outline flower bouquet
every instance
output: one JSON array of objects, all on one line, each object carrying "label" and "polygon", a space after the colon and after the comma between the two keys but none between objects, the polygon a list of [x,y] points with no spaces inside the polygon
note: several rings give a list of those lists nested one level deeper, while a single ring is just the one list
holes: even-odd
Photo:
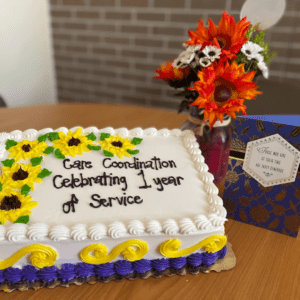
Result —
[{"label": "flower bouquet", "polygon": [[224,11],[217,27],[212,21],[208,19],[208,28],[204,27],[203,20],[199,21],[196,31],[189,31],[190,40],[183,43],[185,49],[172,63],[168,62],[156,71],[158,75],[154,77],[165,80],[171,87],[184,89],[175,95],[183,98],[179,108],[179,112],[192,107],[191,113],[181,130],[190,129],[195,132],[201,150],[210,171],[214,176],[214,183],[218,185],[224,179],[227,170],[232,132],[230,125],[231,117],[236,119],[236,113],[240,112],[246,115],[246,107],[243,101],[254,99],[263,92],[257,90],[256,77],[262,75],[268,79],[268,69],[267,65],[275,54],[269,52],[269,44],[264,41],[265,31],[258,31],[258,25],[252,26],[250,22],[246,22],[246,17],[236,23],[233,18]]},{"label": "flower bouquet", "polygon": [[268,79],[268,69],[267,65],[276,53],[269,53],[269,44],[264,41],[265,31],[256,32],[258,25],[253,26],[244,18],[236,24],[233,17],[224,12],[217,28],[212,20],[208,20],[208,28],[204,27],[203,20],[200,20],[196,31],[189,31],[190,40],[182,44],[186,48],[172,63],[168,62],[155,72],[159,73],[155,77],[165,80],[171,87],[178,88],[183,88],[184,91],[176,95],[185,98],[180,105],[179,112],[192,106],[196,106],[204,112],[204,121],[208,120],[210,126],[212,127],[218,119],[221,123],[225,114],[234,118],[236,117],[235,112],[242,112],[245,116],[246,112],[245,100],[255,99],[257,94],[263,94],[257,90],[255,79],[261,74]]}]

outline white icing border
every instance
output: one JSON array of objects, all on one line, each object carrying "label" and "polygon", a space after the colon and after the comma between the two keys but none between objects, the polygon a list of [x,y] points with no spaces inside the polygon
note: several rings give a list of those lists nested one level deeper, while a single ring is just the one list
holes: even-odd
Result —
[{"label": "white icing border", "polygon": [[[69,228],[63,225],[56,225],[51,228],[46,224],[41,223],[25,224],[12,224],[8,229],[4,225],[0,225],[0,241],[7,240],[13,242],[29,240],[39,241],[43,240],[47,237],[55,241],[71,239],[78,241],[84,240],[88,238],[92,240],[99,240],[104,237],[118,238],[127,236],[156,235],[166,234],[167,235],[185,235],[209,232],[218,229],[223,229],[227,213],[222,200],[218,195],[218,189],[213,182],[214,178],[212,174],[208,172],[208,167],[205,163],[194,134],[191,130],[182,131],[178,129],[169,130],[167,129],[158,130],[154,128],[143,129],[141,128],[135,128],[131,130],[124,128],[114,129],[110,127],[99,129],[95,127],[89,127],[82,130],[84,135],[91,133],[98,134],[104,132],[113,135],[119,134],[123,137],[162,136],[166,137],[171,135],[182,137],[185,146],[191,155],[197,171],[201,180],[205,183],[205,191],[207,194],[207,200],[209,204],[209,213],[207,216],[203,215],[197,215],[192,219],[188,218],[184,218],[178,222],[172,219],[165,220],[162,224],[155,220],[149,221],[146,225],[142,222],[138,220],[132,220],[126,226],[124,223],[116,221],[106,226],[98,223],[87,228],[85,224],[78,224]],[[36,139],[41,135],[51,132],[63,131],[66,135],[68,130],[75,131],[82,126],[77,126],[70,129],[63,127],[54,130],[50,128],[46,128],[39,131],[32,129],[24,131],[15,130],[10,133],[0,133],[0,158],[4,156],[5,151],[5,143],[7,139],[12,139],[17,141],[21,141],[25,139]]]}]

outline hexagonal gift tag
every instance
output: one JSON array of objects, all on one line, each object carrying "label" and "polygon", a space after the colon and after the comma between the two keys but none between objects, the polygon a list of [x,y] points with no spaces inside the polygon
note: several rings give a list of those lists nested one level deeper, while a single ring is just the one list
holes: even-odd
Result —
[{"label": "hexagonal gift tag", "polygon": [[262,185],[265,187],[282,184],[295,181],[300,161],[300,152],[288,142],[278,134],[277,134],[250,142],[247,145],[243,167],[244,171],[245,171],[254,178]]}]

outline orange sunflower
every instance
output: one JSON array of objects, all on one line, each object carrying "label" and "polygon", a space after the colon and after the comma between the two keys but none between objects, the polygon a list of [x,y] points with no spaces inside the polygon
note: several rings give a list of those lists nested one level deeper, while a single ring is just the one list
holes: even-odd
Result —
[{"label": "orange sunflower", "polygon": [[246,115],[244,103],[245,99],[255,99],[257,94],[261,94],[263,93],[257,90],[258,86],[252,80],[256,72],[256,71],[245,73],[244,68],[244,64],[237,65],[234,61],[230,64],[227,61],[225,64],[220,61],[209,68],[204,68],[198,72],[199,81],[195,82],[193,87],[190,87],[189,90],[193,90],[198,92],[199,96],[191,105],[196,106],[200,108],[204,108],[204,120],[208,119],[211,128],[217,120],[218,118],[222,123],[224,114],[226,114],[234,118],[236,118],[235,112],[241,111],[244,115]]},{"label": "orange sunflower", "polygon": [[161,69],[156,70],[156,74],[157,72],[158,74],[155,78],[163,79],[165,81],[172,87],[179,88],[187,86],[188,86],[189,79],[188,81],[187,79],[190,75],[191,71],[192,72],[190,67],[184,68],[184,69],[173,67],[171,63],[167,62],[166,61],[166,66],[162,65],[161,64]]},{"label": "orange sunflower", "polygon": [[184,42],[189,45],[193,45],[202,44],[202,49],[209,45],[216,45],[221,47],[222,51],[223,60],[229,59],[233,59],[236,57],[235,55],[241,48],[244,43],[248,41],[248,39],[245,35],[249,25],[250,25],[250,21],[246,23],[246,17],[241,20],[237,23],[235,23],[234,18],[228,14],[224,11],[221,18],[218,29],[211,19],[208,20],[208,28],[204,28],[203,20],[200,20],[196,31],[188,31],[191,40]]}]

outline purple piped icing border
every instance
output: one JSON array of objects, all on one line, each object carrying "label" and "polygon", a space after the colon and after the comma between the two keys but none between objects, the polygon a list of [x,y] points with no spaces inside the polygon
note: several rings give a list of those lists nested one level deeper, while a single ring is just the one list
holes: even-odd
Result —
[{"label": "purple piped icing border", "polygon": [[94,265],[85,263],[71,264],[62,264],[60,269],[55,266],[38,269],[30,265],[24,266],[24,269],[14,268],[11,267],[4,270],[0,270],[0,288],[6,285],[11,289],[19,288],[22,285],[30,283],[39,283],[43,286],[47,286],[58,281],[59,282],[65,284],[69,284],[77,280],[81,282],[85,282],[87,278],[94,277],[95,280],[102,281],[109,281],[113,275],[116,279],[133,278],[140,277],[139,274],[145,274],[151,271],[159,275],[163,275],[163,272],[167,270],[179,270],[186,266],[189,270],[193,270],[202,266],[207,267],[213,265],[217,260],[225,257],[227,253],[227,249],[225,245],[220,251],[213,253],[195,253],[185,257],[174,258],[170,259],[165,258],[152,260],[143,259],[133,262],[125,260],[120,260],[113,263],[108,263],[100,265]]}]

